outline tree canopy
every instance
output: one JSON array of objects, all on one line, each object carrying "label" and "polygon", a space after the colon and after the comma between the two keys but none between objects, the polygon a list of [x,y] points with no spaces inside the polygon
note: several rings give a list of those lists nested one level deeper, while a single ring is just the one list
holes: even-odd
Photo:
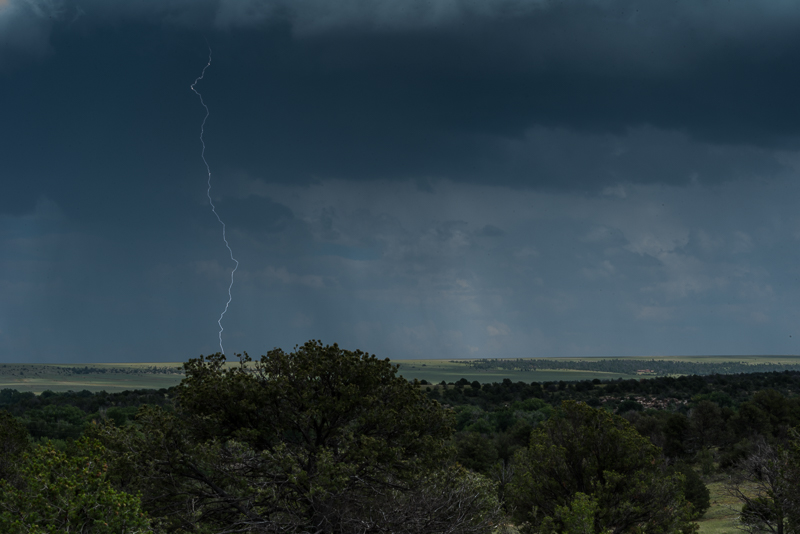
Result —
[{"label": "tree canopy", "polygon": [[77,444],[70,455],[55,449],[51,443],[46,443],[27,450],[19,459],[18,471],[13,479],[0,479],[0,531],[6,534],[58,534],[63,533],[96,534],[152,534],[149,520],[142,511],[139,497],[115,489],[108,476],[104,449],[98,442],[84,439]]},{"label": "tree canopy", "polygon": [[[159,527],[173,532],[220,528],[262,532],[440,532],[487,533],[500,511],[494,486],[483,477],[448,463],[454,453],[447,443],[453,431],[453,414],[417,390],[415,385],[396,375],[397,366],[368,354],[311,341],[289,353],[275,349],[255,363],[244,353],[238,365],[229,365],[221,353],[185,363],[186,377],[179,387],[175,414],[158,408],[143,408],[134,427],[102,426],[94,432],[116,453],[114,469],[121,480],[134,471],[137,475],[129,490],[142,492],[144,505],[154,516],[163,518]],[[422,522],[422,530],[407,529]]]},{"label": "tree canopy", "polygon": [[30,437],[28,432],[24,426],[18,421],[6,410],[0,410],[0,480],[14,481],[18,473],[18,461],[20,457],[30,446]]},{"label": "tree canopy", "polygon": [[578,524],[592,524],[590,532],[619,534],[639,532],[656,533],[691,532],[693,527],[689,521],[691,507],[682,496],[682,475],[668,473],[662,460],[661,451],[646,438],[642,436],[623,418],[578,402],[566,401],[556,410],[550,419],[535,429],[528,448],[518,451],[515,457],[515,476],[506,494],[514,507],[516,520],[520,523],[527,522],[527,530],[564,532]]}]

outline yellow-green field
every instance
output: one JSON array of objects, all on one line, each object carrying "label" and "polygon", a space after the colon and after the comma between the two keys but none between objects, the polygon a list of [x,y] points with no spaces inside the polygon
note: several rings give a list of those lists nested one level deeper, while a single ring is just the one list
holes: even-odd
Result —
[{"label": "yellow-green field", "polygon": [[[177,362],[157,363],[103,363],[81,364],[0,364],[0,389],[8,388],[39,393],[45,390],[60,391],[74,390],[109,391],[149,388],[159,389],[177,385],[182,378],[181,363]],[[431,383],[455,382],[462,378],[482,383],[499,382],[506,378],[514,381],[533,382],[585,380],[590,379],[643,378],[636,374],[587,370],[549,369],[526,370],[490,368],[478,369],[469,365],[470,360],[394,360],[399,366],[399,374],[408,379],[426,380]],[[668,360],[677,362],[710,363],[735,362],[753,364],[771,363],[800,365],[800,356],[649,356],[645,357],[607,358],[612,359],[642,361],[642,367],[647,367],[646,363],[655,360]],[[564,358],[557,361],[572,362],[596,362],[602,358]],[[88,367],[91,372],[81,373]]]},{"label": "yellow-green field", "polygon": [[708,511],[704,515],[702,519],[698,521],[699,528],[699,534],[732,534],[742,532],[736,528],[735,521],[738,514],[734,511],[742,506],[736,499],[726,493],[722,482],[715,482],[707,484],[711,496],[711,505]]},{"label": "yellow-green field", "polygon": [[[178,384],[183,377],[178,371],[181,363],[136,363],[102,364],[91,364],[0,364],[0,389],[10,388],[20,391],[30,391],[38,394],[46,390],[57,391],[82,390],[111,392],[138,389],[156,389],[167,388]],[[75,373],[88,367],[102,372]]]}]

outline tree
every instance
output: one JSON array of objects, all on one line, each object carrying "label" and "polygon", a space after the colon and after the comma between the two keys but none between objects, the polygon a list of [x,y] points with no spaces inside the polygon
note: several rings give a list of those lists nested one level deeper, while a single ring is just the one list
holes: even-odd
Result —
[{"label": "tree", "polygon": [[684,477],[682,489],[685,498],[692,506],[692,519],[698,519],[703,516],[710,506],[710,491],[695,470],[689,464],[683,463],[679,463],[673,469]]},{"label": "tree", "polygon": [[67,439],[76,439],[81,436],[85,423],[86,415],[84,411],[74,406],[48,404],[42,408],[28,410],[25,414],[25,422],[29,431],[34,438]]},{"label": "tree", "polygon": [[[526,529],[531,532],[570,531],[583,524],[591,511],[593,523],[592,532],[631,533],[635,532],[664,533],[692,532],[695,527],[689,522],[691,508],[682,495],[682,475],[667,473],[660,450],[638,432],[623,418],[575,401],[565,401],[550,418],[532,433],[530,446],[515,455],[515,476],[505,496],[515,508],[514,517],[519,523],[527,522]],[[570,516],[573,523],[569,527],[567,520]]]},{"label": "tree", "polygon": [[455,440],[457,452],[457,459],[463,466],[474,471],[482,473],[488,473],[490,469],[498,460],[498,455],[497,450],[492,441],[487,435],[475,432],[461,432],[456,435]]},{"label": "tree", "polygon": [[722,412],[718,405],[710,400],[700,400],[691,410],[689,416],[689,441],[693,444],[695,451],[702,451],[718,444],[720,435],[724,429],[725,422],[722,417]]},{"label": "tree", "polygon": [[608,534],[611,531],[605,530],[599,533],[595,530],[595,518],[599,508],[597,500],[585,494],[578,492],[575,497],[569,505],[557,506],[555,512],[555,518],[546,518],[540,529],[543,534]]},{"label": "tree", "polygon": [[339,500],[335,509],[337,516],[338,532],[350,534],[384,533],[401,534],[451,533],[456,534],[479,534],[493,532],[498,525],[500,505],[498,499],[496,485],[487,478],[455,464],[419,475],[408,489],[403,490],[393,489],[388,492],[355,496],[356,500]]},{"label": "tree", "polygon": [[18,461],[20,457],[30,446],[30,437],[25,426],[14,418],[12,414],[5,410],[0,410],[0,480],[6,480],[13,484],[15,482],[18,471]]},{"label": "tree", "polygon": [[786,498],[784,502],[785,514],[787,518],[788,526],[787,532],[795,533],[800,532],[800,494],[797,490],[800,486],[800,433],[794,428],[790,433],[793,438],[789,443],[786,450],[785,457],[786,461],[783,467],[782,478],[784,487],[790,491],[785,492]]},{"label": "tree", "polygon": [[201,528],[228,529],[240,532],[316,532],[322,533],[402,531],[399,526],[440,509],[437,519],[448,523],[447,532],[483,532],[496,518],[499,508],[486,480],[447,465],[454,452],[446,443],[453,431],[453,415],[397,374],[397,366],[360,351],[350,351],[312,341],[288,354],[276,348],[254,364],[245,353],[238,366],[228,367],[221,353],[185,363],[186,377],[179,387],[176,414],[153,408],[142,409],[134,426],[120,428],[105,424],[94,432],[117,452],[114,467],[123,485],[126,472],[137,472],[133,488],[142,491],[146,508],[161,519],[162,529],[175,532]]},{"label": "tree", "polygon": [[792,484],[787,484],[789,457],[785,450],[771,445],[762,437],[757,437],[755,441],[752,453],[738,463],[727,485],[728,493],[741,502],[740,521],[743,529],[750,533],[770,532],[774,534],[786,534],[790,516],[787,510],[798,488]]},{"label": "tree", "polygon": [[142,534],[151,532],[148,520],[141,511],[138,497],[115,490],[108,480],[103,448],[96,442],[85,440],[79,443],[77,452],[73,457],[58,451],[49,443],[37,447],[22,455],[17,484],[13,485],[5,480],[0,481],[0,531],[6,534],[52,534],[68,532],[83,534]]}]

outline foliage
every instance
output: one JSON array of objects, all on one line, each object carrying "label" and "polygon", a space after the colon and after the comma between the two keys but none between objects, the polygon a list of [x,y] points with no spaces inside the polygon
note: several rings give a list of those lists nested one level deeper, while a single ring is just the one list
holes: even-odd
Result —
[{"label": "foliage", "polygon": [[673,470],[683,476],[683,483],[682,487],[684,496],[687,502],[691,504],[692,508],[692,519],[698,519],[703,516],[710,506],[711,502],[709,489],[698,474],[689,464],[680,463]]},{"label": "foliage", "polygon": [[78,439],[82,434],[86,419],[86,414],[78,408],[70,405],[56,405],[50,404],[41,408],[29,410],[25,415],[25,422],[31,435],[35,438],[70,439]]},{"label": "foliage", "polygon": [[31,393],[20,393],[14,390],[2,389],[0,393],[0,406],[18,418],[35,440],[74,440],[80,438],[88,422],[111,419],[119,426],[132,419],[139,406],[146,404],[160,405],[167,407],[171,403],[167,390],[137,390],[114,393],[84,391],[57,393],[46,391],[37,396]]},{"label": "foliage", "polygon": [[793,439],[789,442],[785,452],[786,463],[783,465],[782,474],[783,484],[788,491],[785,492],[784,509],[788,524],[788,532],[795,533],[800,532],[800,494],[797,490],[800,486],[800,433],[795,429],[792,433]]},{"label": "foliage", "polygon": [[[242,513],[232,505],[240,500],[253,506],[253,487],[266,488],[281,485],[280,491],[261,502],[290,503],[289,486],[274,476],[293,470],[306,478],[294,481],[299,495],[311,488],[323,488],[330,499],[338,499],[336,509],[328,508],[323,514],[342,513],[350,497],[377,510],[384,504],[407,510],[414,507],[414,499],[431,480],[420,477],[449,468],[446,458],[454,458],[464,467],[496,481],[501,499],[510,510],[515,489],[511,483],[521,464],[510,461],[521,448],[529,449],[532,430],[545,424],[563,400],[576,400],[622,414],[641,435],[652,441],[683,476],[682,490],[695,518],[707,505],[707,490],[696,472],[700,466],[704,475],[721,470],[735,482],[745,460],[756,454],[762,440],[781,453],[779,482],[783,487],[800,488],[800,448],[790,442],[793,427],[800,425],[800,372],[694,376],[564,382],[526,383],[509,380],[487,384],[469,383],[472,374],[448,387],[431,384],[405,400],[418,398],[441,411],[434,398],[454,407],[456,433],[440,432],[430,448],[441,452],[433,462],[396,462],[399,471],[379,471],[391,452],[378,446],[380,435],[358,443],[361,416],[342,415],[348,423],[333,431],[334,440],[318,447],[313,455],[302,456],[309,448],[301,428],[313,439],[320,412],[335,413],[333,398],[347,404],[349,393],[332,397],[319,379],[281,383],[284,401],[267,410],[262,409],[272,398],[261,389],[264,376],[280,375],[244,358],[242,368],[223,363],[214,370],[214,356],[194,364],[182,388],[157,391],[43,393],[39,395],[0,389],[0,405],[12,414],[0,414],[0,477],[13,482],[21,456],[30,445],[29,429],[37,441],[49,440],[56,450],[69,452],[71,443],[88,425],[91,434],[100,435],[115,452],[108,477],[118,489],[143,493],[148,511],[162,515],[158,520],[167,529],[187,529],[224,523],[229,516]],[[559,500],[551,517],[554,528],[567,528],[566,518],[600,502],[595,494],[579,492],[569,500]],[[360,454],[377,454],[371,466],[381,475],[351,485],[349,468]],[[785,490],[781,502],[786,533],[800,530],[800,502]],[[129,425],[134,412],[145,403],[164,409],[141,408],[135,427],[122,430],[106,425],[91,425],[92,421]],[[356,450],[343,464],[329,464],[326,456],[332,450]],[[403,418],[402,400],[388,409],[387,426]],[[769,499],[744,505],[747,518],[769,503]],[[392,497],[370,501],[369,491]],[[359,391],[371,390],[367,382],[353,386]],[[292,511],[294,524],[306,512]],[[415,387],[393,374],[404,386],[411,391]],[[370,517],[367,507],[360,509],[360,518]],[[307,472],[302,462],[312,462],[315,468]],[[215,501],[220,489],[229,497]],[[452,445],[455,456],[442,452]],[[445,415],[445,427],[454,421]],[[769,529],[757,521],[750,524]]]},{"label": "foliage", "polygon": [[515,476],[507,495],[515,510],[514,515],[518,522],[529,521],[528,531],[555,530],[559,532],[576,525],[577,514],[586,519],[589,508],[593,510],[594,532],[631,533],[635,532],[664,533],[690,532],[694,527],[687,521],[692,510],[682,495],[682,476],[667,474],[659,449],[639,434],[625,419],[580,403],[568,401],[561,406],[548,421],[533,431],[529,448],[518,452],[515,458]]},{"label": "foliage", "polygon": [[450,466],[427,473],[422,473],[413,480],[406,490],[393,489],[384,494],[362,495],[355,500],[336,502],[338,532],[355,533],[390,532],[394,534],[443,533],[476,534],[492,532],[499,525],[500,511],[496,485],[483,476],[458,466]]},{"label": "foliage", "polygon": [[456,438],[457,458],[462,465],[471,470],[482,473],[486,473],[496,464],[498,459],[497,450],[490,437],[484,434],[473,432],[458,433]]},{"label": "foliage", "polygon": [[18,471],[18,459],[30,446],[30,437],[24,425],[19,422],[8,412],[4,410],[0,410],[0,480],[7,480],[15,482]]},{"label": "foliage", "polygon": [[[555,517],[546,517],[539,530],[543,534],[596,534],[595,522],[599,507],[598,500],[578,491],[572,501],[567,505],[555,507]],[[604,530],[598,534],[610,534],[610,530]],[[560,530],[557,525],[561,525]]]},{"label": "foliage", "polygon": [[748,456],[737,463],[736,468],[728,483],[728,492],[742,503],[740,521],[743,530],[753,533],[768,532],[779,534],[800,532],[797,513],[800,512],[800,496],[798,496],[798,483],[800,479],[800,458],[797,441],[791,444],[789,450],[771,445],[761,436],[754,440],[752,451]]},{"label": "foliage", "polygon": [[487,532],[498,512],[492,484],[478,475],[446,465],[453,452],[446,442],[452,433],[453,415],[419,391],[416,385],[396,376],[396,367],[371,355],[311,341],[288,354],[276,348],[254,365],[245,353],[238,367],[227,367],[221,353],[186,363],[186,377],[178,389],[178,402],[174,415],[153,407],[142,409],[134,427],[99,426],[94,431],[115,453],[114,470],[121,485],[131,471],[138,473],[134,487],[143,492],[145,505],[167,531],[193,531],[206,528],[264,532],[373,532],[377,524],[396,525],[389,530],[403,533],[401,526],[428,519],[431,533],[447,522],[447,532]]},{"label": "foliage", "polygon": [[14,485],[6,480],[0,481],[0,531],[9,534],[52,534],[70,532],[85,534],[140,534],[151,532],[148,520],[141,511],[138,497],[118,491],[111,486],[107,474],[107,467],[103,460],[104,451],[99,443],[86,440],[79,443],[75,454],[70,456],[57,451],[50,443],[38,446],[22,456],[18,479]]}]

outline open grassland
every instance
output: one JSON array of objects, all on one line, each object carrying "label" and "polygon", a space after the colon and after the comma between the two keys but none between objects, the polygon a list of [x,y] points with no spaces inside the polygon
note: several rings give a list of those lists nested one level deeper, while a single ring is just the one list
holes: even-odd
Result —
[{"label": "open grassland", "polygon": [[0,364],[0,389],[15,389],[19,391],[30,391],[38,394],[45,390],[58,391],[78,391],[83,390],[112,392],[137,389],[156,389],[167,388],[178,384],[183,377],[180,363],[135,363],[95,364],[60,364],[56,365],[38,364]]},{"label": "open grassland", "polygon": [[736,528],[737,509],[741,508],[741,503],[726,493],[723,482],[713,482],[706,485],[710,491],[711,503],[710,508],[698,522],[699,528],[699,534],[731,534],[743,532]]},{"label": "open grassland", "polygon": [[697,374],[781,371],[787,369],[800,370],[800,356],[684,356],[676,357],[661,356],[657,357],[587,358],[541,358],[495,359],[429,360],[398,360],[400,374],[409,379],[426,380],[433,383],[454,382],[462,378],[483,383],[501,381],[506,378],[516,381],[528,382],[567,381],[594,379],[604,380],[621,378],[626,379],[664,375]]},{"label": "open grassland", "polygon": [[[526,382],[571,381],[593,379],[639,379],[647,376],[638,370],[655,369],[653,376],[666,373],[680,364],[680,372],[671,374],[699,374],[739,372],[773,371],[788,368],[800,370],[800,356],[656,356],[615,358],[526,358],[522,359],[394,360],[399,367],[399,374],[408,379],[426,380],[431,383],[456,382],[462,378],[483,383],[500,382],[504,379]],[[38,393],[47,390],[57,391],[104,390],[111,392],[133,389],[159,389],[177,385],[183,377],[182,364],[177,362],[156,363],[31,364],[0,364],[0,389],[7,388]],[[236,360],[228,365],[239,365]]]}]

